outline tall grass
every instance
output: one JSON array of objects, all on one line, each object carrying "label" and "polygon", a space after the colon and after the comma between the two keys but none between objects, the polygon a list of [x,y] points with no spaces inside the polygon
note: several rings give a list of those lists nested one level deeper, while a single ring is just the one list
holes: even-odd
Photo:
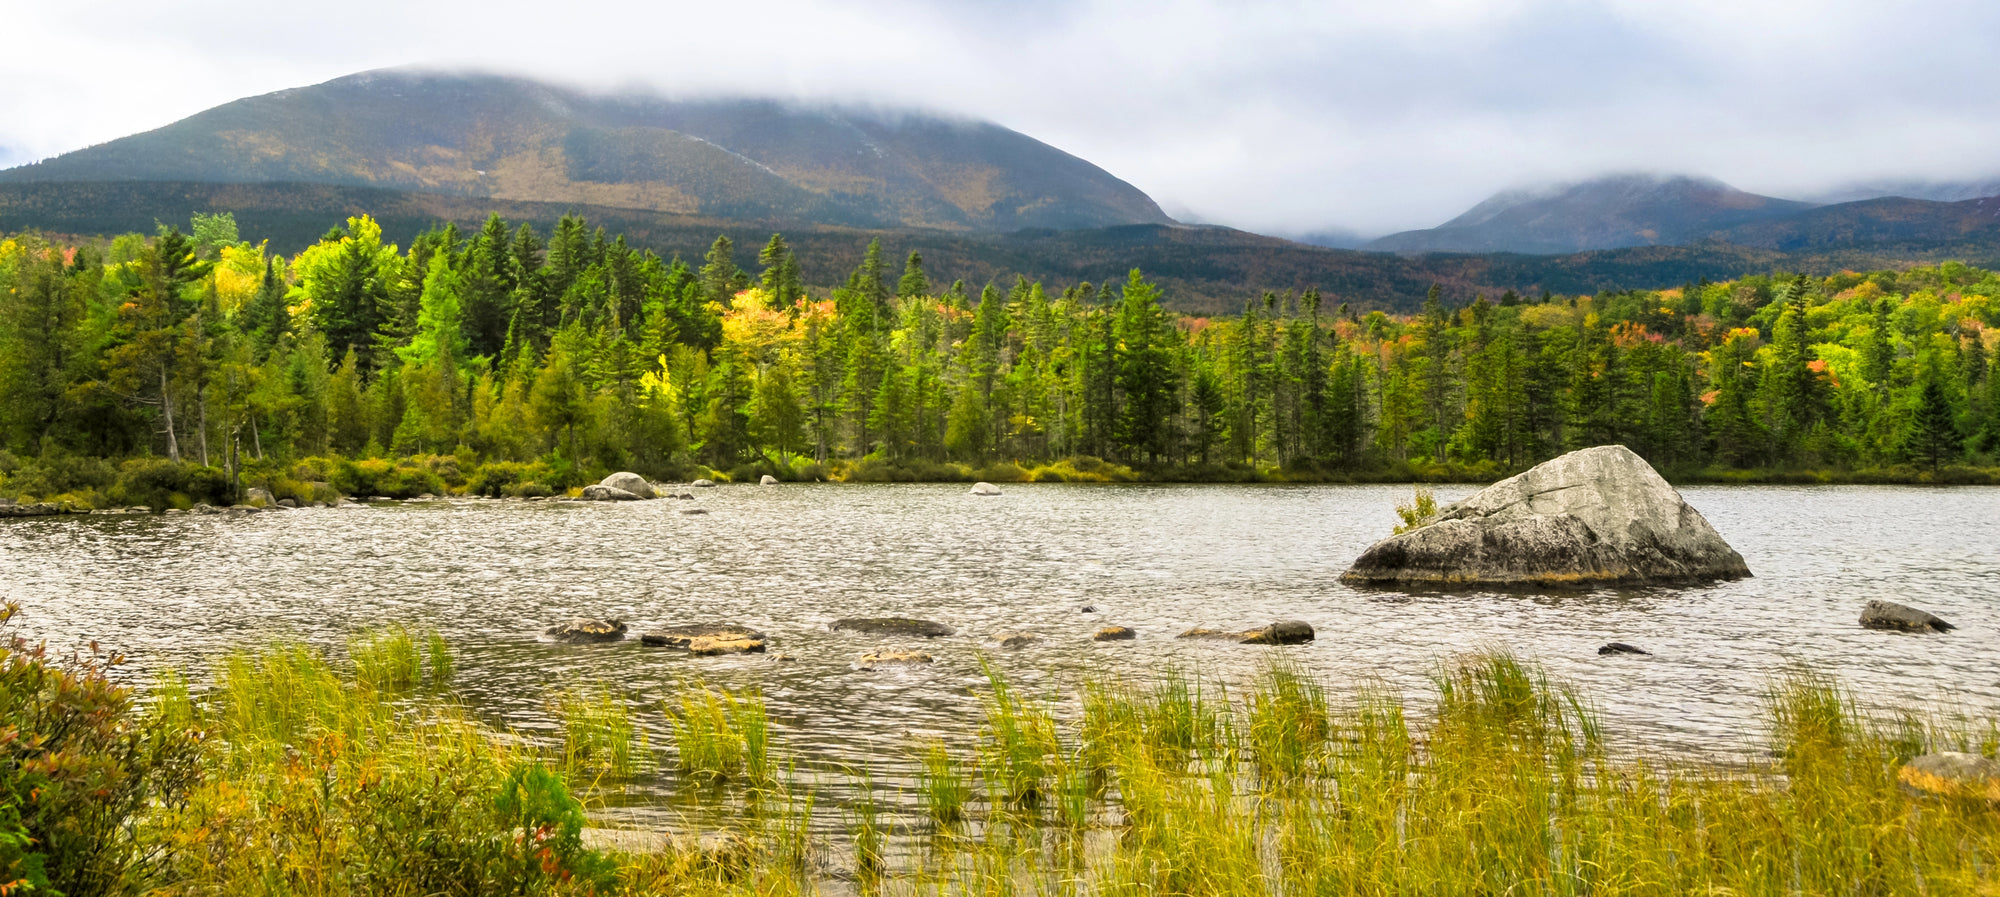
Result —
[{"label": "tall grass", "polygon": [[563,738],[560,765],[566,774],[588,780],[606,777],[629,777],[647,768],[648,755],[647,741],[625,702],[605,685],[578,687],[560,692],[554,699],[554,708],[562,723]]},{"label": "tall grass", "polygon": [[347,678],[308,648],[285,646],[226,658],[204,697],[166,678],[152,708],[205,730],[205,778],[180,805],[155,807],[141,827],[176,873],[163,893],[208,894],[804,894],[850,855],[861,893],[1167,895],[1534,894],[1538,895],[1991,894],[2000,875],[2000,814],[1985,803],[1920,797],[1898,787],[1896,769],[1911,754],[1943,748],[1993,749],[1996,726],[1871,713],[1829,677],[1800,669],[1771,683],[1766,742],[1731,765],[1649,759],[1642,746],[1614,745],[1587,698],[1532,664],[1498,652],[1442,661],[1419,705],[1379,685],[1336,692],[1295,666],[1273,663],[1236,695],[1174,670],[1144,682],[1092,679],[1070,693],[1028,697],[989,666],[976,747],[962,752],[932,741],[914,756],[915,812],[937,824],[908,827],[874,783],[901,772],[887,763],[837,773],[855,796],[830,811],[781,767],[761,696],[689,681],[666,708],[678,760],[669,775],[744,798],[748,811],[702,839],[683,832],[658,855],[605,857],[582,848],[583,811],[569,784],[617,765],[615,744],[638,744],[622,704],[601,688],[570,690],[554,702],[565,722],[566,748],[548,764],[434,696],[409,696]]}]

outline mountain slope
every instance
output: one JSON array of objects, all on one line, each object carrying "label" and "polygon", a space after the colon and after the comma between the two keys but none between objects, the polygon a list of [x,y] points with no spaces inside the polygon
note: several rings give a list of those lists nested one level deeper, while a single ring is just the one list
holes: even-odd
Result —
[{"label": "mountain slope", "polygon": [[1147,195],[1084,160],[992,123],[747,99],[677,100],[645,95],[598,95],[518,78],[387,69],[232,102],[156,130],[1,172],[0,183],[139,181],[312,184],[409,190],[514,201],[571,203],[717,218],[862,226],[1004,231],[1024,227],[1065,228],[1172,222]]},{"label": "mountain slope", "polygon": [[1749,194],[1714,180],[1677,176],[1616,175],[1548,189],[1507,191],[1494,196],[1439,227],[1393,234],[1368,243],[1365,249],[1406,253],[1437,252],[1504,252],[1558,254],[1604,249],[1692,243],[1731,227],[1793,215],[1811,208],[1808,204]]}]

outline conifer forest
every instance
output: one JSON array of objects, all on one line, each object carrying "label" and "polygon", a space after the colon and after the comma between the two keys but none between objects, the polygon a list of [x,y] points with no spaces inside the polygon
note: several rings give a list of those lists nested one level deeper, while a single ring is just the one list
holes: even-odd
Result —
[{"label": "conifer forest", "polygon": [[956,283],[877,242],[855,247],[856,268],[836,289],[809,288],[781,235],[754,249],[719,239],[698,259],[665,258],[568,216],[546,234],[493,217],[472,234],[444,224],[398,248],[367,215],[351,218],[291,258],[241,238],[227,213],[146,234],[83,242],[22,233],[0,242],[0,494],[94,506],[229,501],[251,484],[305,501],[337,494],[555,495],[618,469],[666,479],[775,476],[785,480],[1212,480],[1495,479],[1577,447],[1622,442],[1671,475],[1686,478],[1989,482],[2000,450],[2000,275],[1959,264],[1818,276],[1780,274],[1593,295],[1431,295],[1414,315],[1354,306],[1315,290],[1247,296],[1237,316],[1187,317],[1138,269],[1120,283]]}]

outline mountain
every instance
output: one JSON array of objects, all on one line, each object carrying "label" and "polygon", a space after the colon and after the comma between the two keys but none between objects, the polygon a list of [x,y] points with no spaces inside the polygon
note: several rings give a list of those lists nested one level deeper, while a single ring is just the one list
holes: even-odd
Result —
[{"label": "mountain", "polygon": [[1894,198],[1951,202],[2000,196],[2000,176],[1978,180],[1950,181],[1917,180],[1913,179],[1873,181],[1844,185],[1812,197],[1813,201],[1823,204],[1843,203],[1882,198]]},{"label": "mountain", "polygon": [[515,77],[396,69],[370,72],[228,103],[158,129],[0,172],[0,184],[108,182],[281,183],[390,189],[509,201],[560,203],[640,210],[712,219],[976,231],[1173,223],[1147,195],[1094,165],[997,124],[911,112],[796,104],[764,99],[676,99],[644,94],[597,94]]},{"label": "mountain", "polygon": [[1731,227],[1793,215],[1811,208],[1809,204],[1745,193],[1713,179],[1628,173],[1552,187],[1501,192],[1437,228],[1391,234],[1368,243],[1364,249],[1405,253],[1444,252],[1474,253],[1501,252],[1560,254],[1593,250],[1692,243]]}]

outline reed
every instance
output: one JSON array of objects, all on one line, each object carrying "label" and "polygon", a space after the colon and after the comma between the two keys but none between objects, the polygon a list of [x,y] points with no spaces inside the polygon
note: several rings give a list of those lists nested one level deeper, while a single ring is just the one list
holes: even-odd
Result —
[{"label": "reed", "polygon": [[566,775],[592,780],[608,777],[625,778],[646,770],[649,756],[646,737],[633,717],[625,701],[602,684],[592,687],[575,687],[559,693],[553,702],[555,712],[562,722],[563,739],[559,764]]},{"label": "reed", "polygon": [[667,705],[666,714],[674,736],[680,774],[691,781],[709,785],[738,781],[760,788],[773,785],[775,771],[770,753],[770,732],[766,706],[761,694],[753,690],[739,694],[693,681],[681,684],[677,697]]},{"label": "reed", "polygon": [[920,754],[921,769],[918,776],[918,790],[929,818],[940,826],[953,826],[965,820],[972,797],[973,788],[969,775],[959,760],[955,758],[942,740],[935,740],[925,745]]},{"label": "reed", "polygon": [[350,655],[355,667],[356,681],[365,687],[391,692],[411,689],[421,683],[423,671],[423,654],[416,634],[400,625],[364,633],[350,641]]}]

